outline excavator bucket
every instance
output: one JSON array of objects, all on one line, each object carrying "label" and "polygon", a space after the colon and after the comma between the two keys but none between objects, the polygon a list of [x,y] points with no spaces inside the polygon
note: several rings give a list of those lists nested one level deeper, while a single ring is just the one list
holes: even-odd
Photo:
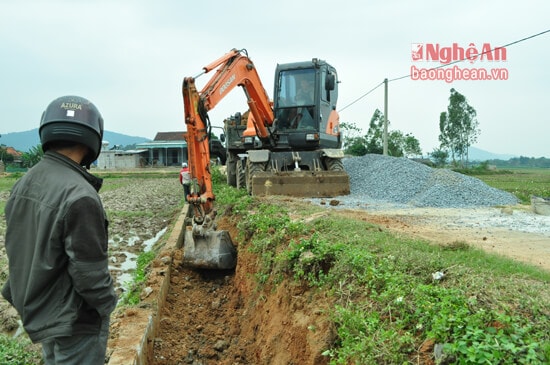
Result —
[{"label": "excavator bucket", "polygon": [[282,195],[300,197],[332,197],[346,195],[350,195],[350,188],[349,177],[347,173],[343,171],[289,171],[276,173],[264,172],[256,172],[251,179],[251,191],[252,195],[260,196],[275,195]]},{"label": "excavator bucket", "polygon": [[210,230],[201,235],[193,233],[193,230],[186,230],[184,238],[184,250],[183,265],[187,267],[203,269],[232,269],[236,267],[237,259],[237,252],[233,244],[228,231],[220,230]]}]

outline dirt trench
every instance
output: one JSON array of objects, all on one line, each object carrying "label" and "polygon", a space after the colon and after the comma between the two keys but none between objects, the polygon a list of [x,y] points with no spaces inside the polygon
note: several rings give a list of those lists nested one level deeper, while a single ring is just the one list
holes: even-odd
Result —
[{"label": "dirt trench", "polygon": [[[256,258],[245,250],[240,250],[237,269],[228,271],[192,270],[181,267],[181,252],[176,252],[166,303],[159,314],[160,324],[153,346],[153,352],[147,362],[151,365],[186,364],[204,365],[215,364],[227,365],[248,364],[328,364],[328,358],[321,353],[330,347],[334,338],[334,332],[327,317],[330,300],[305,288],[286,281],[274,288],[268,287],[258,290],[254,274],[256,270]],[[218,228],[229,230],[232,237],[238,237],[234,226],[222,220]]]}]

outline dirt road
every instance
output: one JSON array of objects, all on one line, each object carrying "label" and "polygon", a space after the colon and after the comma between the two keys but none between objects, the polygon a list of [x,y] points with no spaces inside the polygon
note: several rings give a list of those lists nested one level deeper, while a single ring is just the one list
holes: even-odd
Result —
[{"label": "dirt road", "polygon": [[425,239],[435,243],[447,244],[459,241],[465,242],[475,247],[539,267],[550,271],[550,217],[537,215],[531,212],[529,207],[518,206],[513,208],[483,208],[461,209],[427,208],[401,209],[385,211],[361,212],[359,214],[370,221],[397,233],[409,235]]}]

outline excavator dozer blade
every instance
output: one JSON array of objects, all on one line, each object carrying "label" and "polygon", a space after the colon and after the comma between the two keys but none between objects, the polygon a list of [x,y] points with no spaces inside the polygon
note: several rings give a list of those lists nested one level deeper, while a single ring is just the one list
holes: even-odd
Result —
[{"label": "excavator dozer blade", "polygon": [[203,235],[194,235],[192,230],[186,230],[184,238],[184,250],[183,265],[187,267],[203,269],[232,269],[236,267],[237,259],[237,252],[233,244],[228,231],[221,230],[217,231],[212,230],[207,232]]},{"label": "excavator dozer blade", "polygon": [[350,190],[349,175],[343,171],[290,171],[273,173],[267,172],[256,172],[252,177],[252,184],[251,191],[252,195],[260,196],[265,195],[280,195],[300,197],[330,197],[346,195],[350,195]]}]

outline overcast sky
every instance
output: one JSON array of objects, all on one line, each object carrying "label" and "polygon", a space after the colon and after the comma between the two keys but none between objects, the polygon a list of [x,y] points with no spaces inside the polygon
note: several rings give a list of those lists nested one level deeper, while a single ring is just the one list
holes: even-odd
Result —
[{"label": "overcast sky", "polygon": [[[0,0],[0,134],[38,128],[41,113],[50,101],[61,95],[74,94],[88,98],[98,106],[105,120],[105,128],[110,131],[153,139],[157,132],[184,131],[181,84],[184,77],[198,75],[203,67],[233,48],[245,48],[256,66],[271,97],[275,64],[321,58],[336,66],[340,80],[338,101],[341,122],[354,123],[366,133],[373,111],[384,108],[384,90],[382,86],[361,98],[386,78],[390,80],[410,74],[412,65],[418,69],[440,66],[439,62],[426,60],[427,47],[455,47],[480,51],[485,43],[495,48],[550,29],[550,2],[546,0],[508,1],[377,1],[215,0],[206,1],[162,0],[59,1]],[[507,80],[461,81],[413,80],[408,77],[389,83],[389,109],[390,129],[412,134],[418,139],[425,154],[438,147],[439,114],[447,108],[451,87],[462,93],[477,111],[480,133],[476,147],[495,153],[550,158],[549,138],[550,134],[550,32],[506,48],[506,61],[479,60],[454,64],[461,72],[467,68],[506,70]],[[241,90],[237,89],[209,113],[213,124],[221,126],[224,118],[238,111],[246,111],[245,97]],[[424,60],[412,61],[413,44],[423,44]],[[196,79],[201,88],[211,76],[213,72]]]}]

